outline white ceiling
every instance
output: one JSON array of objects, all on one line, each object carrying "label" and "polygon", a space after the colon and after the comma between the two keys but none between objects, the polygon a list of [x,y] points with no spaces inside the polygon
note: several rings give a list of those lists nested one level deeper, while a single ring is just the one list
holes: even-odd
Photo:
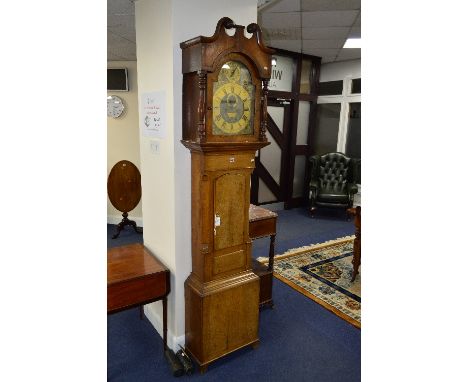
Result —
[{"label": "white ceiling", "polygon": [[[357,59],[361,57],[361,49],[342,49],[347,38],[361,37],[361,0],[258,0],[259,7],[258,22],[264,32],[264,38],[269,46],[282,49],[309,54],[321,57],[323,63]],[[136,60],[136,42],[134,12],[134,0],[107,0],[107,11],[108,15],[107,28],[107,50],[108,61]]]},{"label": "white ceiling", "polygon": [[134,4],[134,0],[107,0],[107,61],[136,60],[136,36],[135,27]]}]

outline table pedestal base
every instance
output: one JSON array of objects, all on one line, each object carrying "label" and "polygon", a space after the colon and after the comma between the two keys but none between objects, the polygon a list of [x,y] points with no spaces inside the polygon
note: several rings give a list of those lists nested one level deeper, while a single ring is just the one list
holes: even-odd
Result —
[{"label": "table pedestal base", "polygon": [[134,229],[136,233],[142,233],[142,229],[137,227],[137,225],[135,221],[128,219],[128,214],[129,213],[125,212],[122,214],[123,218],[122,220],[117,226],[117,231],[112,237],[112,239],[116,239],[120,234],[120,233],[124,228],[127,225],[133,226]]}]

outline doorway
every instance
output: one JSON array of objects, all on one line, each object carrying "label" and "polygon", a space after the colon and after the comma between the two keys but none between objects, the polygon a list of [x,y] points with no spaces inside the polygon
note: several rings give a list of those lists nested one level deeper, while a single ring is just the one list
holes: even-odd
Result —
[{"label": "doorway", "polygon": [[291,108],[289,100],[269,99],[268,104],[267,139],[271,144],[259,150],[255,159],[255,169],[252,175],[251,182],[251,203],[257,205],[284,202],[286,194],[288,176],[287,171],[290,131]]},{"label": "doorway", "polygon": [[251,203],[257,205],[277,203],[282,203],[281,208],[288,209],[306,205],[308,197],[307,186],[309,175],[309,163],[308,158],[312,153],[312,133],[314,129],[317,109],[318,83],[320,68],[320,58],[303,54],[276,49],[271,79],[269,85],[267,133],[267,138],[270,144],[258,151],[256,159],[256,166],[251,179]]}]

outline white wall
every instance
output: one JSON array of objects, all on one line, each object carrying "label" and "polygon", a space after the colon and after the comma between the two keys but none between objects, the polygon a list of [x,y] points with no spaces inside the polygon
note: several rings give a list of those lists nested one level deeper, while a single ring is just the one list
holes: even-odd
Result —
[{"label": "white wall", "polygon": [[357,78],[361,78],[361,59],[357,60],[354,60],[331,63],[322,64],[320,72],[320,82],[325,82],[329,81],[342,80],[346,77]]},{"label": "white wall", "polygon": [[[211,36],[214,32],[217,21],[226,15],[239,24],[246,25],[257,20],[257,2],[253,0],[200,0],[196,1],[178,0],[138,0],[135,4],[139,94],[150,91],[162,90],[166,92],[167,137],[159,140],[160,150],[159,154],[153,154],[150,150],[150,138],[140,136],[140,146],[143,194],[143,213],[145,218],[144,243],[152,252],[168,266],[171,272],[171,292],[168,303],[168,346],[175,348],[175,344],[184,342],[185,326],[184,283],[191,270],[191,190],[190,153],[180,142],[182,135],[182,69],[180,43],[191,38],[201,35]],[[145,312],[160,334],[162,311],[160,302],[146,306]]]},{"label": "white wall", "polygon": [[[173,108],[172,75],[173,75],[171,21],[172,15],[171,4],[169,0],[140,0],[135,3],[135,13],[139,98],[142,93],[160,90],[166,92],[166,108],[167,138],[159,140],[159,154],[153,154],[150,150],[150,139],[140,135],[140,151],[142,182],[142,207],[145,220],[143,237],[144,243],[171,271],[171,292],[168,299],[168,329],[169,345],[173,346],[170,340],[175,336],[174,291],[176,266],[175,261],[175,219],[174,215],[175,201],[174,159]],[[147,315],[161,334],[161,303],[155,303],[145,308]]]},{"label": "white wall", "polygon": [[[107,176],[114,165],[121,160],[127,160],[133,163],[140,169],[140,152],[139,141],[138,118],[138,94],[137,71],[137,61],[114,61],[106,63],[108,68],[128,68],[129,92],[122,92],[108,91],[106,95],[116,95],[123,99],[126,105],[125,114],[118,118],[113,118],[107,117]],[[113,207],[107,197],[107,223],[116,224],[122,220],[122,213]],[[140,202],[136,208],[129,213],[129,218],[136,221],[140,227],[142,224],[142,203]]]}]

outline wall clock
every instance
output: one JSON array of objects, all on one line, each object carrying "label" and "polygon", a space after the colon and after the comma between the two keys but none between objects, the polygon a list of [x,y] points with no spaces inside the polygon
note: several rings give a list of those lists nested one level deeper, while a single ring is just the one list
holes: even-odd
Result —
[{"label": "wall clock", "polygon": [[[266,137],[267,109],[267,87],[271,72],[271,55],[274,51],[263,44],[260,29],[257,24],[249,24],[246,31],[253,35],[248,39],[244,34],[245,27],[235,23],[226,17],[219,20],[214,35],[210,37],[200,36],[180,44],[182,51],[183,91],[182,142],[191,152],[192,216],[192,271],[185,283],[185,350],[199,363],[201,372],[205,371],[209,364],[219,358],[246,346],[256,346],[259,342],[258,334],[259,302],[259,279],[252,270],[251,259],[251,241],[249,233],[250,178],[255,165],[255,152],[268,144]],[[235,29],[235,35],[229,36],[225,29]]]},{"label": "wall clock", "polygon": [[107,116],[109,117],[116,118],[121,117],[125,109],[125,104],[123,100],[119,97],[114,95],[110,95],[112,96],[107,96]]}]

